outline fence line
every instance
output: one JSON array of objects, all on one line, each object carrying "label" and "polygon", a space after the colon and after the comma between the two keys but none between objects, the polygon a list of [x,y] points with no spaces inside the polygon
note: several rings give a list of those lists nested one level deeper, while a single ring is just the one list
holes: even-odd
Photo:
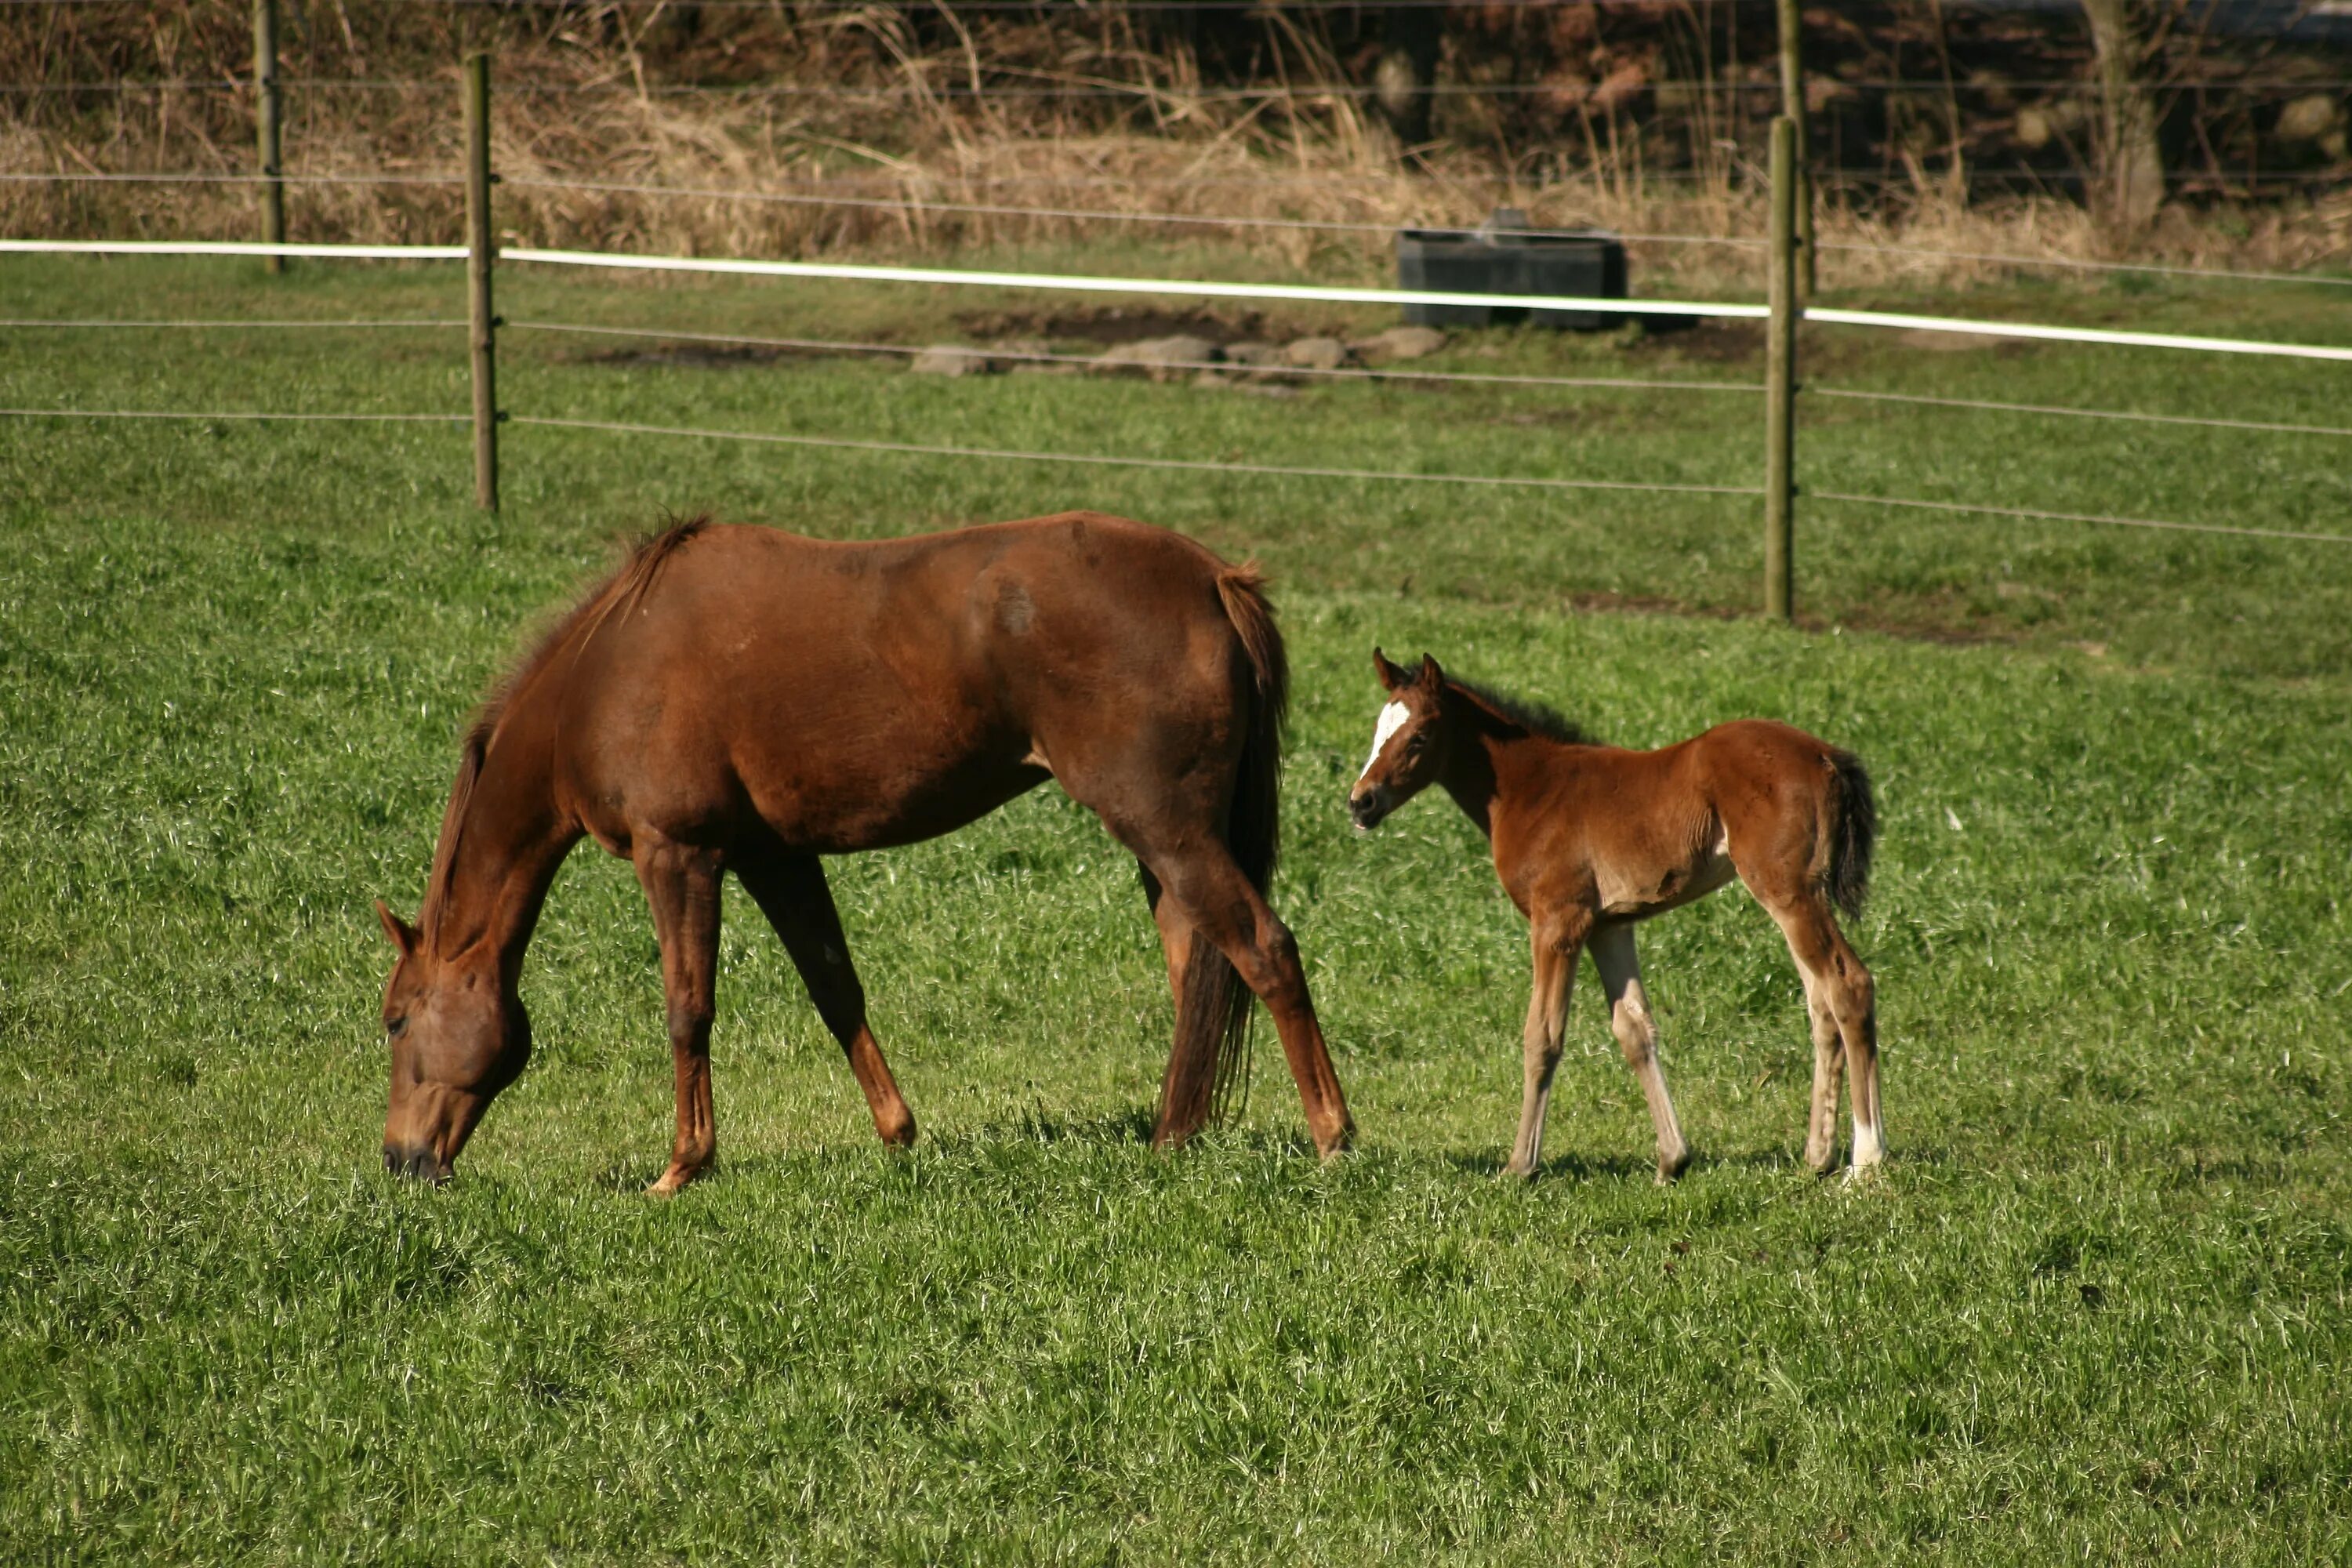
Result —
[{"label": "fence line", "polygon": [[464,327],[468,323],[458,319],[281,320],[232,319],[221,320],[29,319],[0,320],[0,329],[136,329],[157,330],[191,329],[266,330],[279,329],[430,329]]},{"label": "fence line", "polygon": [[1801,390],[1808,396],[2039,416],[2049,416],[2260,432],[2352,437],[2352,427],[2291,424],[2053,405],[2044,405],[1807,385]]},{"label": "fence line", "polygon": [[[505,187],[655,195],[672,198],[730,200],[782,205],[1052,219],[1275,228],[1289,230],[1392,234],[1407,228],[1417,234],[1471,237],[1493,232],[1483,226],[1328,220],[1226,215],[1205,215],[940,202],[916,196],[851,197],[828,195],[512,176],[500,181]],[[1630,234],[1614,230],[1528,227],[1507,230],[1513,238],[1609,238],[1629,243],[1656,243],[1752,247],[1765,243],[1758,239],[1715,236]]]},{"label": "fence line", "polygon": [[1104,362],[1101,355],[949,345],[908,345],[851,341],[784,338],[527,321],[508,321],[507,331],[529,331],[832,353],[917,357],[940,348],[982,359],[1132,371],[1176,370],[1213,372],[1273,379],[1293,376],[1380,381],[1429,381],[1442,383],[1666,391],[1730,392],[1752,395],[1764,390],[1757,384],[1627,378],[1570,377],[1477,373],[1240,364],[1230,361]]},{"label": "fence line", "polygon": [[108,410],[0,407],[0,417],[198,421],[429,423],[465,424],[471,417],[465,414],[135,410]]},{"label": "fence line", "polygon": [[1956,513],[1969,513],[2015,518],[2278,540],[2352,544],[2352,532],[2336,533],[2261,529],[2227,525],[2193,523],[1987,505],[1808,489],[1804,493],[1807,500]]},{"label": "fence line", "polygon": [[544,264],[628,269],[1053,289],[1084,292],[1332,303],[1461,306],[1682,317],[1764,318],[1769,310],[1763,305],[1580,297],[1459,293],[1432,290],[1376,289],[1201,280],[1137,279],[811,262],[766,261],[716,258],[674,258],[516,247],[501,250],[501,259]]},{"label": "fence line", "polygon": [[[678,258],[520,247],[503,249],[503,259],[541,264],[644,270],[992,287],[1189,298],[1354,304],[1461,306],[1691,318],[1765,319],[1769,308],[1759,304],[1530,295],[1497,295],[1186,279],[1118,278],[717,258]],[[1816,306],[1802,310],[1804,320],[1832,324],[2120,346],[2136,346],[2352,363],[2352,348],[1834,309]],[[243,242],[0,239],[0,252],[284,256],[328,258],[462,259],[469,254],[464,247],[268,244]]]},{"label": "fence line", "polygon": [[736,440],[756,443],[900,454],[1277,477],[1539,489],[1751,497],[1762,494],[1761,488],[1553,478],[1422,473],[1400,470],[1369,470],[1104,454],[1080,454],[957,447],[942,445],[729,430],[564,417],[513,415],[505,421],[512,425],[619,433]]},{"label": "fence line", "polygon": [[462,175],[412,175],[373,174],[240,174],[228,173],[166,171],[100,172],[56,171],[0,173],[0,182],[60,184],[184,184],[284,185],[289,184],[338,185],[462,185]]},{"label": "fence line", "polygon": [[465,247],[450,246],[280,243],[212,241],[50,240],[0,238],[0,253],[174,255],[242,256],[329,259],[461,260],[469,254]]}]

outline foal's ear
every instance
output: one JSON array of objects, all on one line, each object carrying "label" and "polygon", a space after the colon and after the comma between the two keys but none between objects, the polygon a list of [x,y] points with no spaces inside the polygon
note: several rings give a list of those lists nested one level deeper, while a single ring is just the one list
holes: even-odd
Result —
[{"label": "foal's ear", "polygon": [[375,902],[375,909],[385,934],[398,951],[403,959],[411,957],[415,950],[417,933],[415,929],[392,911],[382,900],[378,899]]},{"label": "foal's ear", "polygon": [[1377,645],[1372,652],[1376,671],[1385,689],[1391,692],[1407,684],[1411,678],[1402,670],[1387,659]]},{"label": "foal's ear", "polygon": [[1444,680],[1443,672],[1433,656],[1425,652],[1416,679],[1416,684],[1424,689],[1433,692],[1440,689]]}]

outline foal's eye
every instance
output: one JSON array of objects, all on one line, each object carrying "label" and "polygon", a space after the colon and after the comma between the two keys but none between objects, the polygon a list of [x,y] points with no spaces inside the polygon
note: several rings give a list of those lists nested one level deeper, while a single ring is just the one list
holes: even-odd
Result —
[{"label": "foal's eye", "polygon": [[384,1027],[388,1037],[396,1037],[404,1033],[409,1021],[404,1015],[388,1022]]}]

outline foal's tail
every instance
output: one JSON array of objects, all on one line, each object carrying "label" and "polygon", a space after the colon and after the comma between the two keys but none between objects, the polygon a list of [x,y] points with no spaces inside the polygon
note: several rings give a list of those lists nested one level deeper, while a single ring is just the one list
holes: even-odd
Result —
[{"label": "foal's tail", "polygon": [[[1249,661],[1250,678],[1244,735],[1225,836],[1228,851],[1250,883],[1262,894],[1268,889],[1278,857],[1279,770],[1288,679],[1285,646],[1262,590],[1263,575],[1254,563],[1219,571],[1215,584],[1223,606]],[[1163,1093],[1166,1125],[1191,1129],[1226,1113],[1237,1085],[1245,1092],[1252,994],[1224,954],[1203,940],[1195,940],[1189,953],[1174,1044]]]},{"label": "foal's tail", "polygon": [[1834,777],[1832,837],[1826,882],[1830,897],[1849,920],[1858,920],[1867,888],[1877,826],[1871,781],[1860,759],[1848,752],[1832,749],[1829,756]]}]

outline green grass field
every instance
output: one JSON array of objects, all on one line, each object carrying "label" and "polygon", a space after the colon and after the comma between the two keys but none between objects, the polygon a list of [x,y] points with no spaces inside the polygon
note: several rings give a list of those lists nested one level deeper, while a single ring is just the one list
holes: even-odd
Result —
[{"label": "green grass field", "polygon": [[[2352,1555],[2352,927],[2342,886],[2352,845],[2352,548],[1808,508],[1800,528],[1801,632],[1717,616],[1755,597],[1755,502],[1496,492],[940,460],[509,427],[503,514],[475,514],[462,429],[5,421],[0,438],[0,1560],[901,1562],[2328,1562]],[[720,1171],[667,1205],[639,1195],[667,1153],[670,1073],[650,925],[626,868],[583,849],[559,881],[524,979],[540,1049],[442,1191],[383,1178],[380,896],[414,909],[467,710],[518,642],[666,508],[864,536],[1085,504],[1175,525],[1273,567],[1297,678],[1277,906],[1296,928],[1362,1136],[1359,1153],[1318,1166],[1266,1030],[1241,1118],[1174,1159],[1142,1145],[1171,1022],[1156,942],[1126,857],[1051,786],[954,838],[832,868],[880,1037],[925,1131],[912,1155],[888,1155],[774,939],[733,899],[716,1035]],[[1358,838],[1341,806],[1377,706],[1372,642],[1554,702],[1609,739],[1654,745],[1737,714],[1778,715],[1863,752],[1878,780],[1885,833],[1860,947],[1878,973],[1892,1166],[1866,1187],[1815,1181],[1797,1164],[1811,1059],[1796,976],[1770,921],[1736,891],[1645,928],[1644,963],[1696,1167],[1674,1189],[1651,1184],[1649,1126],[1585,974],[1538,1183],[1496,1183],[1517,1106],[1526,940],[1468,826],[1435,798]],[[501,400],[518,412],[985,445],[1349,466],[1751,483],[1761,434],[1738,395],[1333,385],[1295,396],[1033,375],[940,382],[838,358],[652,363],[598,342],[511,332]],[[2207,521],[2352,531],[2342,441],[1816,406],[1801,437],[1810,485]],[[0,404],[14,407],[459,409],[466,395],[457,335],[0,332]],[[1818,384],[2340,424],[2343,369],[2050,349],[1942,353],[1849,334],[1813,342]],[[7,316],[453,314],[454,273],[8,260]],[[1066,304],[761,287],[624,287],[510,269],[508,316],[931,342]],[[2009,290],[1943,308],[2347,342],[2341,303],[2285,296]],[[1438,367],[1752,379],[1752,344],[1722,337],[1564,342],[1498,333],[1458,342]]]}]

